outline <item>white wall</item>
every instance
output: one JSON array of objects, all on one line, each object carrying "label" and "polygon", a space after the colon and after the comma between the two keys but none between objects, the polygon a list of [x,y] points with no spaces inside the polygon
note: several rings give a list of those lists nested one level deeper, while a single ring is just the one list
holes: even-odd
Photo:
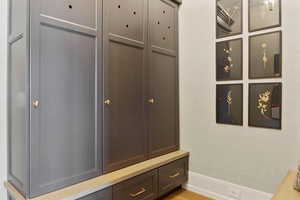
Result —
[{"label": "white wall", "polygon": [[7,167],[6,160],[6,125],[6,70],[7,72],[6,65],[7,60],[6,57],[7,53],[6,50],[7,28],[6,30],[7,24],[7,11],[7,1],[5,0],[1,0],[0,3],[0,198],[1,200],[5,200],[6,198],[6,193],[4,189],[3,184],[4,180],[6,180],[6,165]]},{"label": "white wall", "polygon": [[[297,161],[300,157],[300,127],[299,123],[300,109],[300,25],[300,1],[296,0],[283,1],[283,64],[283,127],[282,131],[268,129],[248,127],[248,93],[248,83],[253,81],[248,81],[248,33],[243,34],[244,44],[244,126],[216,125],[215,120],[215,32],[215,0],[184,0],[180,10],[180,37],[179,41],[180,49],[180,80],[181,144],[182,148],[191,151],[191,159],[190,170],[197,173],[231,182],[266,192],[274,192],[276,188],[289,169],[295,168]],[[244,32],[247,32],[248,20],[244,18]],[[244,0],[244,12],[247,16],[247,4],[248,0]],[[268,81],[278,81],[273,79]]]}]

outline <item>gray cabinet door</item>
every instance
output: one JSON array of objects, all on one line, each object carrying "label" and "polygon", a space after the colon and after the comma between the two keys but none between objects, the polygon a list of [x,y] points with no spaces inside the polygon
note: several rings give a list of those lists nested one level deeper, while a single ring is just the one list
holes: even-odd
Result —
[{"label": "gray cabinet door", "polygon": [[147,137],[145,127],[144,100],[145,102],[144,87],[145,62],[147,57],[146,52],[146,12],[147,0],[104,0],[104,67],[105,71],[104,130],[104,142],[103,163],[105,173],[127,166],[146,159],[147,155]]},{"label": "gray cabinet door", "polygon": [[96,192],[85,197],[80,198],[77,200],[112,200],[112,188],[110,188],[100,191]]},{"label": "gray cabinet door", "polygon": [[149,151],[151,157],[161,155],[178,149],[179,144],[178,111],[178,51],[177,42],[178,34],[177,29],[178,5],[168,0],[151,0],[149,3],[149,26],[150,30],[149,43],[149,64],[148,73],[149,77],[148,104],[148,113]]},{"label": "gray cabinet door", "polygon": [[[90,28],[85,25],[93,24],[93,19],[89,24],[87,16],[90,9],[79,9],[79,0],[71,0],[67,2],[75,7],[62,5],[62,1],[50,1],[32,0],[31,15],[32,19],[31,24],[31,97],[31,166],[30,173],[31,177],[30,198],[97,176],[101,174],[101,142],[102,125],[101,120],[102,101],[101,40],[101,24],[99,19],[95,29]],[[85,0],[86,5],[101,5],[101,0]],[[44,7],[52,7],[60,12],[55,13]],[[101,8],[97,6],[97,13],[99,14],[98,18],[101,18]],[[96,18],[95,14],[92,18]]]}]

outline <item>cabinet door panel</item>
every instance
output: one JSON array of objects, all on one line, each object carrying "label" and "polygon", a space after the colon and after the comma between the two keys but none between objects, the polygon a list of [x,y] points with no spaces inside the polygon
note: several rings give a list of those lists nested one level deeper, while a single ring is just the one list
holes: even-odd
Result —
[{"label": "cabinet door panel", "polygon": [[149,77],[148,88],[148,97],[150,101],[148,105],[148,111],[149,115],[148,120],[149,142],[149,148],[150,156],[152,157],[164,154],[178,149],[179,144],[178,111],[178,72],[177,29],[177,5],[171,1],[165,0],[154,0],[149,2],[150,25],[149,64],[148,72],[149,70],[148,79]]},{"label": "cabinet door panel", "polygon": [[100,174],[99,142],[95,124],[96,117],[95,94],[95,77],[96,69],[95,59],[96,43],[94,37],[71,31],[45,25],[40,25],[40,64],[37,68],[33,68],[33,75],[32,79],[35,86],[32,101],[39,100],[39,105],[32,108],[32,173],[32,195],[34,196],[91,178]]},{"label": "cabinet door panel", "polygon": [[151,96],[154,100],[154,104],[149,104],[149,145],[151,157],[152,156],[160,155],[162,153],[166,153],[177,149],[178,145],[178,131],[177,126],[178,120],[177,105],[178,101],[177,92],[177,77],[176,58],[157,53],[153,53],[151,59],[152,57],[151,74],[150,72],[151,82]]},{"label": "cabinet door panel", "polygon": [[145,125],[145,112],[144,75],[146,54],[145,41],[146,28],[145,21],[147,16],[143,14],[146,7],[146,0],[116,0],[118,1],[105,0],[104,3],[104,34],[104,50],[105,88],[104,125],[104,141],[103,164],[105,173],[110,172],[146,159],[147,155],[147,137]]},{"label": "cabinet door panel", "polygon": [[177,48],[177,31],[176,33],[177,25],[177,5],[166,0],[152,0],[154,1],[150,1],[150,11],[151,41],[151,45],[166,49],[172,50],[176,50]]},{"label": "cabinet door panel", "polygon": [[146,137],[144,127],[143,94],[143,86],[142,82],[143,78],[143,50],[136,48],[112,42],[110,44],[110,51],[108,75],[108,96],[112,103],[111,105],[105,105],[105,122],[106,130],[104,134],[104,171],[106,172],[120,168],[140,160],[144,159],[147,150]]},{"label": "cabinet door panel", "polygon": [[41,0],[41,12],[42,14],[47,16],[56,18],[60,20],[63,20],[77,24],[90,27],[91,28],[95,28],[96,26],[96,16],[97,0],[63,0],[65,1],[59,0]]},{"label": "cabinet door panel", "polygon": [[144,41],[144,21],[143,23],[144,17],[144,0],[115,0],[113,1],[107,1],[107,6],[111,12],[108,13],[109,17],[109,21],[107,22],[109,27],[109,32],[112,34],[139,41]]}]

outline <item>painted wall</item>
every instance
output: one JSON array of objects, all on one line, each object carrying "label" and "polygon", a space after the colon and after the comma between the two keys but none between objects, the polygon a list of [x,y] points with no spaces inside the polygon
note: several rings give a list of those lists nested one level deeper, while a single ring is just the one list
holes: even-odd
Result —
[{"label": "painted wall", "polygon": [[[215,74],[215,0],[184,0],[183,4],[180,9],[180,45],[180,80],[181,144],[182,148],[191,151],[191,158],[190,169],[194,172],[266,192],[274,192],[276,188],[289,169],[296,168],[296,164],[300,157],[300,127],[299,123],[300,105],[300,41],[299,37],[300,33],[300,1],[292,0],[283,2],[283,79],[283,127],[282,131],[276,130],[248,127],[248,83],[257,81],[248,81],[248,39],[247,0],[244,0],[244,66],[244,81],[233,81],[225,83],[244,83],[244,126],[216,125],[215,120],[215,89],[216,85]],[[270,80],[261,80],[261,82],[280,81],[272,79]]]},{"label": "painted wall", "polygon": [[6,97],[6,70],[7,72],[6,66],[7,58],[6,60],[7,54],[6,50],[7,38],[6,34],[7,32],[6,26],[7,28],[7,0],[1,0],[0,3],[0,199],[2,200],[6,200],[6,193],[4,189],[3,184],[4,180],[6,180],[6,168],[7,164],[6,163],[6,149]]}]

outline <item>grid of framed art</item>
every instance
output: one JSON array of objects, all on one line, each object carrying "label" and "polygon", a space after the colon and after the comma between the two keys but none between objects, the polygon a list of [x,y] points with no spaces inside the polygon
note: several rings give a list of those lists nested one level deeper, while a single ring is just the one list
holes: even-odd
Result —
[{"label": "grid of framed art", "polygon": [[[248,85],[248,125],[254,127],[282,129],[282,85],[281,81],[282,73],[282,43],[281,20],[281,0],[248,0],[248,33],[243,33],[243,23],[245,15],[243,13],[243,3],[247,0],[216,0],[216,79],[217,83],[216,88],[216,122],[222,124],[238,125],[243,126],[243,89],[245,85],[245,81],[243,77],[243,69],[248,68],[248,77],[247,81]],[[248,66],[242,66],[245,65],[243,57],[245,52],[248,53]],[[244,49],[244,41],[248,36],[248,49]],[[266,83],[265,79],[272,79],[272,81]]]}]

